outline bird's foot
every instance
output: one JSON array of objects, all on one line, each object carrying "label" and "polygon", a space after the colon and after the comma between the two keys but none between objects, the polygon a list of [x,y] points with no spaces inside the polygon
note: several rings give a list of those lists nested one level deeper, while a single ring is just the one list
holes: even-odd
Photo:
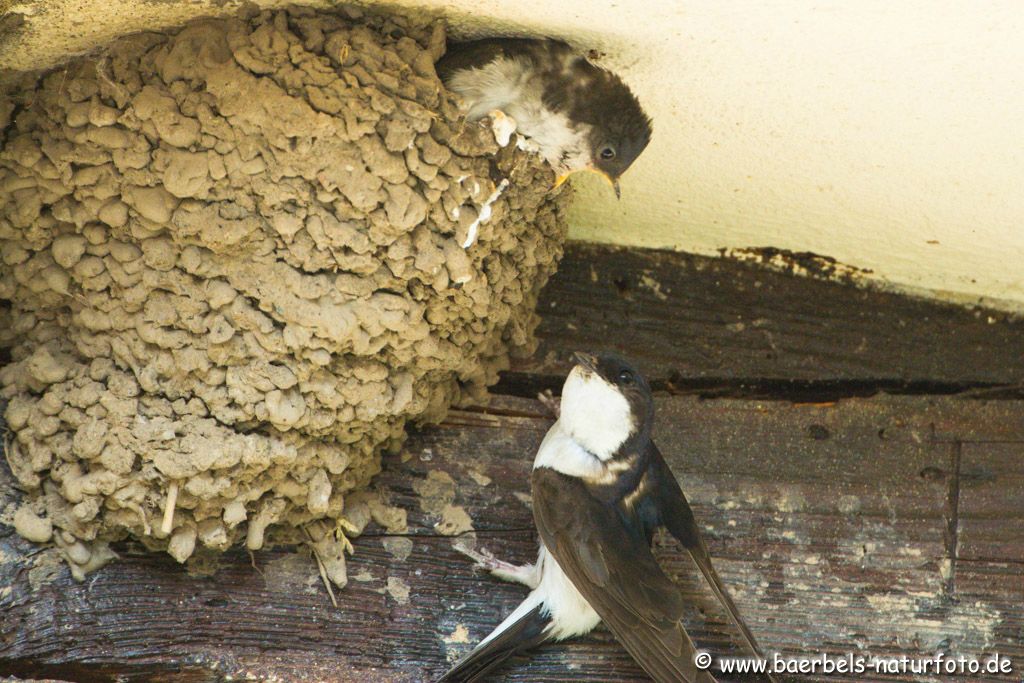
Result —
[{"label": "bird's foot", "polygon": [[537,398],[551,413],[557,420],[560,416],[560,399],[554,396],[552,391],[549,388],[537,394]]},{"label": "bird's foot", "polygon": [[488,572],[500,579],[511,582],[521,583],[531,588],[535,588],[539,579],[535,564],[515,565],[498,559],[485,549],[476,550],[462,546],[456,546],[457,550],[474,561],[478,569]]},{"label": "bird's foot", "polygon": [[490,125],[495,137],[496,141],[500,147],[504,147],[508,145],[511,137],[517,128],[517,123],[514,118],[497,109],[489,112],[487,116],[490,120]]}]

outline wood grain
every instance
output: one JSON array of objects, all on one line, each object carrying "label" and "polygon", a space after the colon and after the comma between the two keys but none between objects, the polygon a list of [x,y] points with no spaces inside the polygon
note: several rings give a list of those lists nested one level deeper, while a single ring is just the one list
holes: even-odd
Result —
[{"label": "wood grain", "polygon": [[[662,395],[658,399],[657,440],[693,503],[719,570],[763,647],[788,654],[860,652],[875,655],[933,652],[938,646],[963,655],[998,651],[1024,665],[1024,562],[1013,538],[1020,526],[1020,450],[1013,450],[1024,441],[1024,402],[881,396],[820,405]],[[447,473],[456,483],[455,500],[472,518],[476,543],[513,562],[532,561],[537,547],[527,500],[530,460],[551,419],[533,400],[498,397],[488,409],[455,411],[443,425],[413,433],[401,454],[389,458],[377,484],[392,503],[409,510],[410,556],[395,557],[395,538],[372,526],[358,541],[349,569],[350,585],[338,594],[339,609],[332,608],[307,551],[284,548],[257,553],[254,567],[246,553],[235,550],[221,557],[212,576],[193,577],[169,558],[122,546],[123,559],[77,585],[63,568],[48,574],[36,549],[0,527],[0,675],[51,677],[74,681],[215,681],[247,677],[285,681],[429,681],[485,634],[522,599],[525,589],[477,573],[453,547],[455,539],[438,534],[439,515],[424,511],[417,485],[434,471]],[[498,681],[642,681],[646,678],[605,631],[568,643],[550,645],[504,670]],[[666,540],[658,552],[694,608],[687,621],[698,644],[715,654],[738,654],[721,612],[678,547]],[[952,549],[946,531],[952,482],[959,481],[959,551],[952,594],[941,570]],[[951,470],[950,448],[961,443],[960,472]],[[409,586],[408,602],[390,587]],[[1004,547],[995,542],[998,532],[1010,539]],[[1000,513],[1010,520],[1000,533]],[[812,677],[800,680],[866,680]]]},{"label": "wood grain", "polygon": [[539,353],[517,365],[511,383],[546,376],[550,385],[565,373],[572,350],[613,349],[629,355],[651,379],[673,383],[678,390],[731,395],[822,393],[838,396],[871,395],[879,390],[948,393],[974,387],[1018,385],[1024,382],[1024,320],[1012,320],[1002,313],[968,309],[873,290],[857,289],[844,283],[803,278],[736,261],[654,250],[628,250],[570,242],[559,270],[543,291],[538,310],[543,318],[538,333],[542,341]]}]

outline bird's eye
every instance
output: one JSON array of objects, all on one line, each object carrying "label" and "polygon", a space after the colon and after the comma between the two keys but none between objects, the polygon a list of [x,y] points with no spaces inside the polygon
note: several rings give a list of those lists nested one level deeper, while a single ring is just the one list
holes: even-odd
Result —
[{"label": "bird's eye", "polygon": [[625,385],[629,385],[633,383],[635,379],[634,374],[629,370],[622,370],[618,376],[619,382]]},{"label": "bird's eye", "polygon": [[600,151],[600,155],[601,159],[606,160],[611,160],[615,158],[616,152],[614,148],[609,146],[604,146]]}]

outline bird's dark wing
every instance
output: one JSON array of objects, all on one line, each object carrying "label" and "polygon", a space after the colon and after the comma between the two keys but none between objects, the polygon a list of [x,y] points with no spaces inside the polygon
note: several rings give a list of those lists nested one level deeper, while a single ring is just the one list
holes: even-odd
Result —
[{"label": "bird's dark wing", "polygon": [[740,632],[748,648],[762,658],[763,654],[754,637],[745,623],[715,569],[689,504],[678,483],[656,445],[651,441],[648,446],[649,474],[652,483],[650,495],[654,496],[662,525],[686,548],[705,577],[716,597],[726,609],[731,620]]},{"label": "bird's dark wing", "polygon": [[592,497],[581,480],[542,467],[534,470],[532,478],[534,517],[543,542],[560,567],[634,659],[659,683],[714,683],[715,679],[707,672],[698,670],[694,664],[695,647],[682,625],[683,601],[677,587],[664,573],[651,553],[642,530],[629,528],[616,510]]},{"label": "bird's dark wing", "polygon": [[490,62],[499,57],[527,59],[533,61],[552,51],[572,51],[567,44],[548,39],[504,38],[488,38],[484,39],[449,44],[445,55],[438,61],[436,68],[439,76],[446,81],[453,73],[468,68],[479,67]]}]

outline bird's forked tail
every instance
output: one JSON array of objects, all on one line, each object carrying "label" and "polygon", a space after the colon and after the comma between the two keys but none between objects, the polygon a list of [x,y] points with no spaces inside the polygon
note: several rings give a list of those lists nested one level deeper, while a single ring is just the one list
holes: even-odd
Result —
[{"label": "bird's forked tail", "polygon": [[549,638],[548,629],[550,618],[540,601],[531,595],[488,636],[482,641],[465,657],[439,679],[435,683],[471,683],[482,680],[485,675],[519,652],[536,646]]}]

